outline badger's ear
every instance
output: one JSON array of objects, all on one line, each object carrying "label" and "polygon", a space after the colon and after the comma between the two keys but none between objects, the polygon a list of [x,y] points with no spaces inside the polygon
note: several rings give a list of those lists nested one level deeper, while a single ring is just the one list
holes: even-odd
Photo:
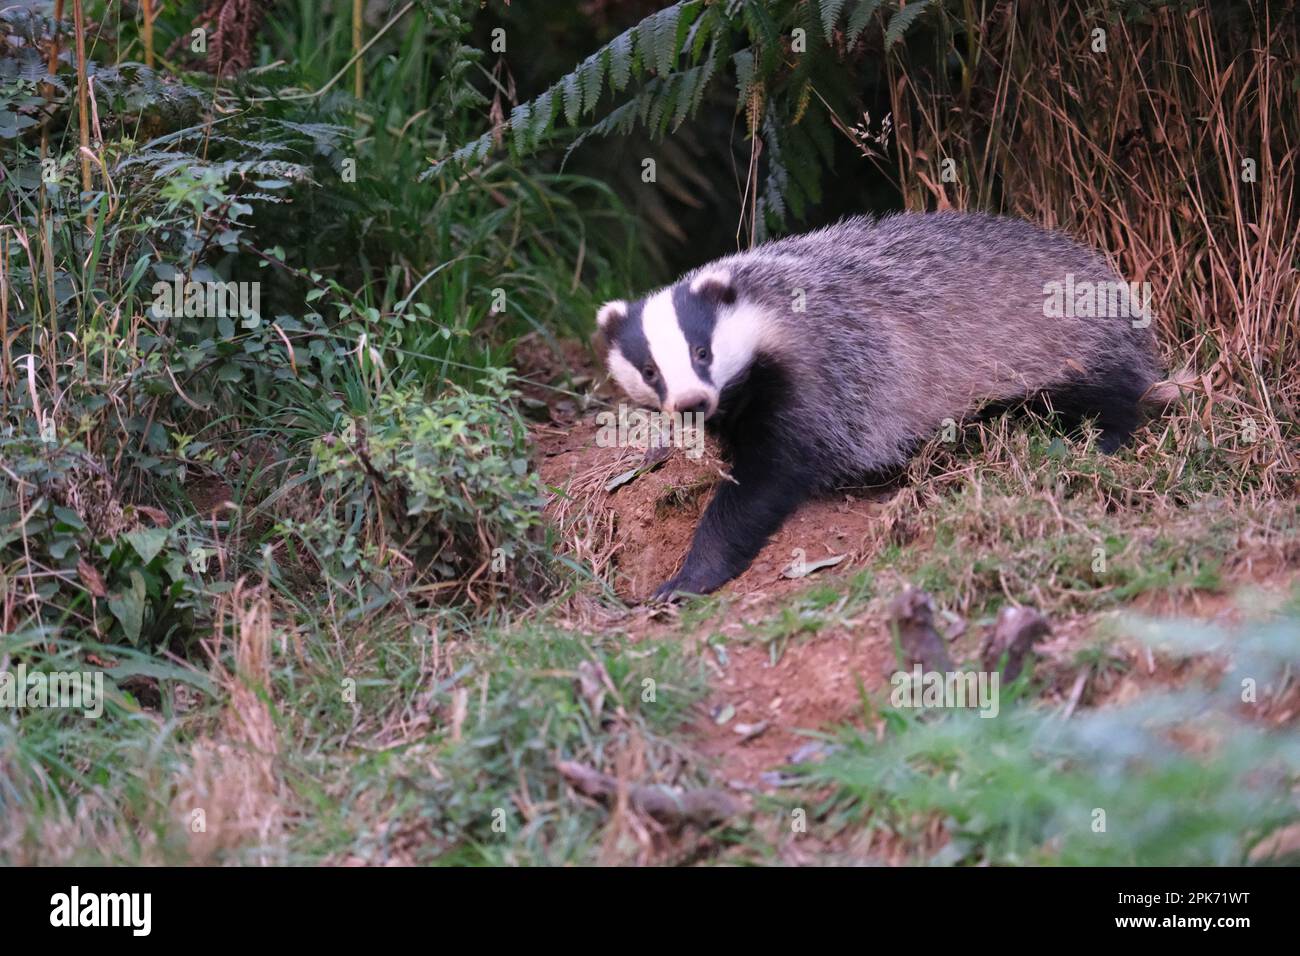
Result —
[{"label": "badger's ear", "polygon": [[731,304],[736,301],[737,295],[732,275],[729,271],[721,269],[714,269],[702,273],[693,279],[690,286],[691,292],[714,304]]},{"label": "badger's ear", "polygon": [[598,329],[605,332],[609,331],[612,324],[627,317],[627,303],[622,300],[614,300],[604,304],[598,311],[597,316]]}]

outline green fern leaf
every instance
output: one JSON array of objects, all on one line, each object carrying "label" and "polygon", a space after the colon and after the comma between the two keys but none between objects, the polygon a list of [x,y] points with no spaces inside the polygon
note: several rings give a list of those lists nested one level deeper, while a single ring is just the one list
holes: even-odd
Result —
[{"label": "green fern leaf", "polygon": [[678,27],[681,11],[679,4],[661,11],[652,18],[651,31],[654,37],[654,47],[657,55],[654,60],[659,76],[668,76],[673,70],[679,55],[678,38]]},{"label": "green fern leaf", "polygon": [[614,91],[622,91],[627,85],[630,78],[633,56],[633,32],[629,30],[615,38],[609,45],[610,63],[610,75]]},{"label": "green fern leaf", "polygon": [[637,108],[637,117],[643,125],[648,123],[650,111],[658,97],[654,95],[657,90],[655,87],[650,87],[636,98]]},{"label": "green fern leaf", "polygon": [[802,125],[819,152],[823,163],[828,170],[833,170],[835,165],[835,138],[833,129],[824,112],[814,110],[810,110]]},{"label": "green fern leaf", "polygon": [[704,44],[713,36],[713,32],[718,22],[717,7],[710,5],[704,12],[691,26],[684,47],[690,49],[693,60],[698,61],[704,48]]},{"label": "green fern leaf", "polygon": [[582,94],[577,72],[565,75],[560,82],[563,92],[563,103],[566,122],[571,126],[576,125],[581,114]]},{"label": "green fern leaf", "polygon": [[752,40],[758,45],[761,57],[763,75],[769,75],[776,67],[781,47],[779,30],[763,0],[748,0],[744,9],[744,17]]},{"label": "green fern leaf", "polygon": [[791,126],[784,131],[784,160],[803,194],[814,204],[820,202],[822,197],[821,184],[821,165],[815,152],[815,146],[803,131],[801,126]]},{"label": "green fern leaf", "polygon": [[641,21],[635,28],[636,56],[639,60],[640,68],[646,71],[657,68],[657,55],[655,23],[658,15],[656,14]]},{"label": "green fern leaf", "polygon": [[825,37],[829,40],[836,22],[839,18],[845,4],[846,0],[818,0],[821,16],[821,21]]},{"label": "green fern leaf", "polygon": [[700,80],[691,97],[690,110],[692,115],[697,111],[710,84],[716,71],[717,58],[716,54],[717,44],[715,43],[700,68],[701,72]]},{"label": "green fern leaf", "polygon": [[585,60],[577,70],[582,92],[582,101],[587,112],[593,112],[601,96],[607,54],[601,51]]},{"label": "green fern leaf", "polygon": [[534,148],[539,144],[548,131],[554,116],[554,101],[555,87],[540,94],[533,102],[529,123],[528,139]]},{"label": "green fern leaf", "polygon": [[509,123],[511,128],[512,138],[512,150],[517,155],[523,155],[529,147],[528,134],[532,107],[531,103],[526,102],[517,106],[512,110]]},{"label": "green fern leaf", "polygon": [[846,33],[846,41],[849,48],[853,47],[875,13],[880,8],[882,0],[861,0],[850,16]]},{"label": "green fern leaf", "polygon": [[672,129],[676,130],[687,117],[691,110],[703,77],[703,67],[697,67],[679,75],[678,82],[676,108],[672,118]]},{"label": "green fern leaf", "polygon": [[884,45],[887,50],[895,43],[902,39],[910,27],[929,6],[932,0],[918,0],[898,10],[891,18],[885,32]]},{"label": "green fern leaf", "polygon": [[662,92],[658,95],[653,97],[651,112],[647,121],[653,135],[661,136],[671,118],[671,111],[675,104],[676,92],[680,82],[680,76],[673,74],[665,84]]}]

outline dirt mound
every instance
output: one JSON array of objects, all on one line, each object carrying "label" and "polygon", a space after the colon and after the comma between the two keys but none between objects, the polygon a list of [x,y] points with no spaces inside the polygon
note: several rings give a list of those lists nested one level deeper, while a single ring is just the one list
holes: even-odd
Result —
[{"label": "dirt mound", "polygon": [[[885,683],[892,655],[880,621],[842,621],[774,651],[771,643],[750,632],[751,622],[776,603],[806,589],[832,568],[802,578],[784,574],[797,559],[809,568],[826,559],[842,558],[833,568],[837,575],[873,553],[879,542],[879,515],[889,491],[850,493],[808,503],[797,511],[744,573],[721,590],[725,612],[695,636],[715,675],[714,689],[697,720],[697,743],[702,753],[720,759],[726,780],[748,787],[771,785],[773,778],[764,773],[789,761],[810,739],[799,731],[849,720],[861,713],[859,685],[876,690]],[[567,426],[541,425],[533,430],[543,481],[560,492],[551,502],[550,517],[566,529],[565,537],[599,569],[610,569],[614,590],[629,604],[639,604],[676,571],[687,552],[696,525],[726,467],[711,450],[694,460],[681,450],[629,480],[628,474],[644,462],[643,450],[598,447],[598,423],[590,415]],[[672,624],[675,613],[639,608],[632,620],[620,622],[635,636],[660,632]],[[726,637],[723,650],[704,647],[708,633]]]},{"label": "dirt mound", "polygon": [[[627,474],[644,463],[643,449],[602,448],[597,445],[598,425],[590,416],[565,427],[544,427],[534,431],[544,483],[611,512],[614,522],[612,547],[617,556],[614,588],[621,598],[634,604],[644,600],[679,568],[703,511],[727,467],[711,446],[702,457],[692,458],[679,448],[665,461],[629,479]],[[849,493],[808,503],[797,511],[767,545],[746,572],[723,588],[724,595],[782,594],[807,585],[806,581],[783,574],[798,559],[808,566],[839,556],[838,572],[849,567],[875,545],[879,529],[878,517],[889,494],[888,490]]]},{"label": "dirt mound", "polygon": [[[821,603],[801,609],[806,593],[822,583],[846,595],[852,588],[853,572],[872,562],[884,546],[903,532],[892,528],[889,501],[897,489],[865,489],[808,502],[791,517],[745,573],[722,588],[717,602],[684,627],[679,609],[641,603],[681,565],[702,512],[727,468],[711,448],[694,460],[681,449],[657,465],[646,465],[643,449],[600,447],[596,415],[575,412],[533,427],[540,474],[555,491],[547,512],[572,557],[605,578],[633,611],[615,623],[634,637],[671,635],[692,644],[712,674],[712,690],[694,720],[693,735],[700,753],[717,759],[720,778],[738,789],[769,789],[780,784],[779,766],[816,759],[818,744],[808,732],[871,720],[863,695],[880,701],[896,668],[886,600],[905,582],[876,578],[878,594],[871,601],[853,603],[845,613]],[[1092,643],[1097,614],[1075,614],[1052,619],[1052,636],[1038,648],[1042,700],[1065,710],[1124,702],[1149,684],[1177,684],[1204,676],[1208,666],[1163,662],[1135,646],[1114,646],[1105,662],[1081,667],[1078,654]],[[1233,618],[1231,597],[1193,593],[1177,603],[1155,596],[1134,601],[1134,611],[1226,622]],[[982,626],[971,620],[949,634],[954,660],[974,660]],[[833,557],[841,560],[802,578],[783,573],[800,559],[806,568]],[[1284,592],[1297,577],[1294,567],[1278,574],[1275,591]],[[1262,584],[1256,567],[1246,579]]]}]

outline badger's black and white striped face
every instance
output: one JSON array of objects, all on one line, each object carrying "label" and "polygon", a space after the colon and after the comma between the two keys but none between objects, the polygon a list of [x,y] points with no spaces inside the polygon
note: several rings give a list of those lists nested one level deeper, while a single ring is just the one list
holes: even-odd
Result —
[{"label": "badger's black and white striped face", "polygon": [[745,372],[755,357],[763,324],[754,311],[740,304],[730,274],[716,269],[682,281],[636,302],[610,301],[599,310],[597,322],[608,343],[607,364],[613,377],[634,402],[664,411],[701,413],[707,418],[717,410],[722,391]]}]

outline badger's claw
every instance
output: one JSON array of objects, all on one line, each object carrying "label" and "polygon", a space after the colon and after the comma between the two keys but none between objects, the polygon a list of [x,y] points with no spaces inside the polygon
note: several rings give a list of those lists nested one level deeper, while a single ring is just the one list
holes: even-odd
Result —
[{"label": "badger's claw", "polygon": [[651,603],[669,602],[673,602],[681,596],[678,590],[680,582],[680,575],[677,575],[662,584],[653,594],[650,599]]},{"label": "badger's claw", "polygon": [[651,602],[672,602],[689,595],[697,595],[706,593],[714,588],[705,588],[693,583],[685,573],[679,573],[660,586],[651,597]]}]

